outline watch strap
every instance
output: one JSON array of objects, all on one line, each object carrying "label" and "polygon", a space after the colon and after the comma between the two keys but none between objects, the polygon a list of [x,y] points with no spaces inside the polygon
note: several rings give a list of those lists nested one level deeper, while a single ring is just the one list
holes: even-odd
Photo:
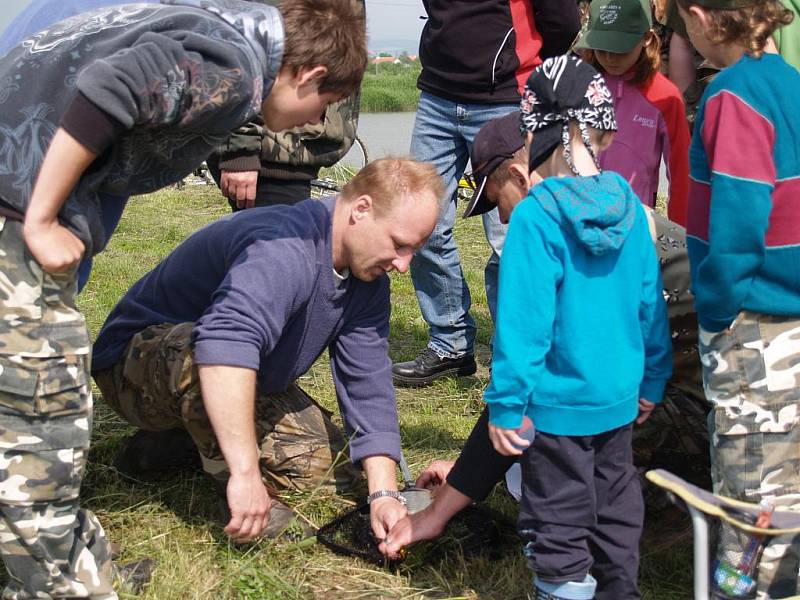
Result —
[{"label": "watch strap", "polygon": [[389,497],[394,498],[400,502],[405,505],[406,504],[406,500],[402,493],[397,491],[391,490],[378,490],[368,495],[367,500],[368,505],[373,501],[380,498],[385,497]]}]

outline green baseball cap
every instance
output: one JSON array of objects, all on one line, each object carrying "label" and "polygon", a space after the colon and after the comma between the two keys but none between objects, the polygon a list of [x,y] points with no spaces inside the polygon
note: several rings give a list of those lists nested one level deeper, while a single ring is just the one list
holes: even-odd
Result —
[{"label": "green baseball cap", "polygon": [[652,26],[652,18],[649,0],[594,0],[590,5],[588,22],[575,47],[581,49],[601,50],[616,53],[626,53],[632,50]]}]

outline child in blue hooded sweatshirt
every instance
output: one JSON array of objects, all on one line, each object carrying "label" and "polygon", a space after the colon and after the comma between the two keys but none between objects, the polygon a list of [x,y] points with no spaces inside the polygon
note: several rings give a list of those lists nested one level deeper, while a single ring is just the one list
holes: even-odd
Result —
[{"label": "child in blue hooded sweatshirt", "polygon": [[[492,380],[484,395],[489,409],[489,433],[495,449],[503,455],[522,455],[523,486],[518,524],[534,579],[535,599],[639,599],[637,579],[644,505],[632,457],[631,440],[633,421],[643,422],[660,400],[671,371],[671,343],[659,267],[643,207],[625,179],[613,172],[600,173],[596,156],[616,130],[612,98],[601,76],[588,64],[571,55],[549,59],[530,76],[521,103],[521,117],[533,180],[542,179],[515,208],[506,202],[502,185],[492,191],[503,219],[511,220],[501,265]],[[537,432],[531,445],[519,435],[527,416]]]}]

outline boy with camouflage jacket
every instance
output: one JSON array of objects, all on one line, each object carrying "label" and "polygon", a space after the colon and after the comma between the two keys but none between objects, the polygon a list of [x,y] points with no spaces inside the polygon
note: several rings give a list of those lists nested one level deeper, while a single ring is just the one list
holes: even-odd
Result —
[{"label": "boy with camouflage jacket", "polygon": [[[360,93],[356,93],[329,106],[321,122],[289,130],[273,131],[257,116],[251,122],[236,131],[207,159],[211,174],[234,211],[243,208],[276,204],[292,204],[310,197],[311,180],[317,178],[321,168],[333,166],[349,151],[355,140],[359,114]],[[274,6],[279,4],[278,0],[256,0]]]},{"label": "boy with camouflage jacket", "polygon": [[273,132],[258,117],[231,135],[207,161],[211,174],[234,211],[254,206],[265,206],[273,204],[293,204],[311,196],[311,180],[317,178],[321,168],[333,166],[347,153],[354,143],[358,123],[360,94],[355,94],[328,106],[322,122],[293,129]]}]

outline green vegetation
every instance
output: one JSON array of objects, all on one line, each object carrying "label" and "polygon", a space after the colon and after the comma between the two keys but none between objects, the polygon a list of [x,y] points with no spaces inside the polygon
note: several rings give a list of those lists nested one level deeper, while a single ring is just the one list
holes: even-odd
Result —
[{"label": "green vegetation", "polygon": [[412,111],[416,110],[420,92],[416,86],[416,81],[421,69],[418,62],[396,64],[370,64],[363,79],[361,91],[361,112],[391,112]]},{"label": "green vegetation", "polygon": [[[134,429],[121,421],[97,395],[93,446],[82,494],[83,504],[97,513],[110,539],[122,545],[121,562],[151,556],[159,563],[153,579],[141,597],[147,600],[199,599],[310,599],[443,598],[523,600],[531,581],[521,551],[511,547],[499,559],[465,558],[455,551],[439,561],[425,560],[420,548],[411,551],[405,562],[395,569],[376,568],[359,560],[337,556],[319,545],[281,540],[240,547],[230,544],[217,521],[217,498],[202,473],[176,473],[157,481],[132,482],[121,478],[111,465],[121,442]],[[415,474],[436,458],[455,459],[481,409],[481,393],[487,382],[491,325],[482,282],[487,252],[480,219],[457,220],[456,233],[465,273],[473,294],[473,310],[479,327],[478,376],[439,382],[427,389],[397,391],[404,451]],[[180,240],[206,223],[227,213],[227,206],[214,186],[188,186],[180,191],[172,189],[133,199],[109,248],[96,259],[94,275],[79,301],[93,332],[97,332],[111,308],[128,287],[169,252]],[[687,532],[685,520],[670,524],[669,540],[657,536],[643,545],[643,597],[652,600],[676,600],[691,597],[691,537],[685,535],[675,542],[675,531]],[[426,342],[427,333],[408,274],[392,276],[392,314],[390,352],[393,359],[411,359]],[[315,492],[285,494],[288,502],[317,527],[353,505],[353,500]],[[336,411],[335,395],[327,362],[324,356],[299,384],[326,407]],[[489,505],[512,519],[516,511],[502,485],[489,499]]]}]

